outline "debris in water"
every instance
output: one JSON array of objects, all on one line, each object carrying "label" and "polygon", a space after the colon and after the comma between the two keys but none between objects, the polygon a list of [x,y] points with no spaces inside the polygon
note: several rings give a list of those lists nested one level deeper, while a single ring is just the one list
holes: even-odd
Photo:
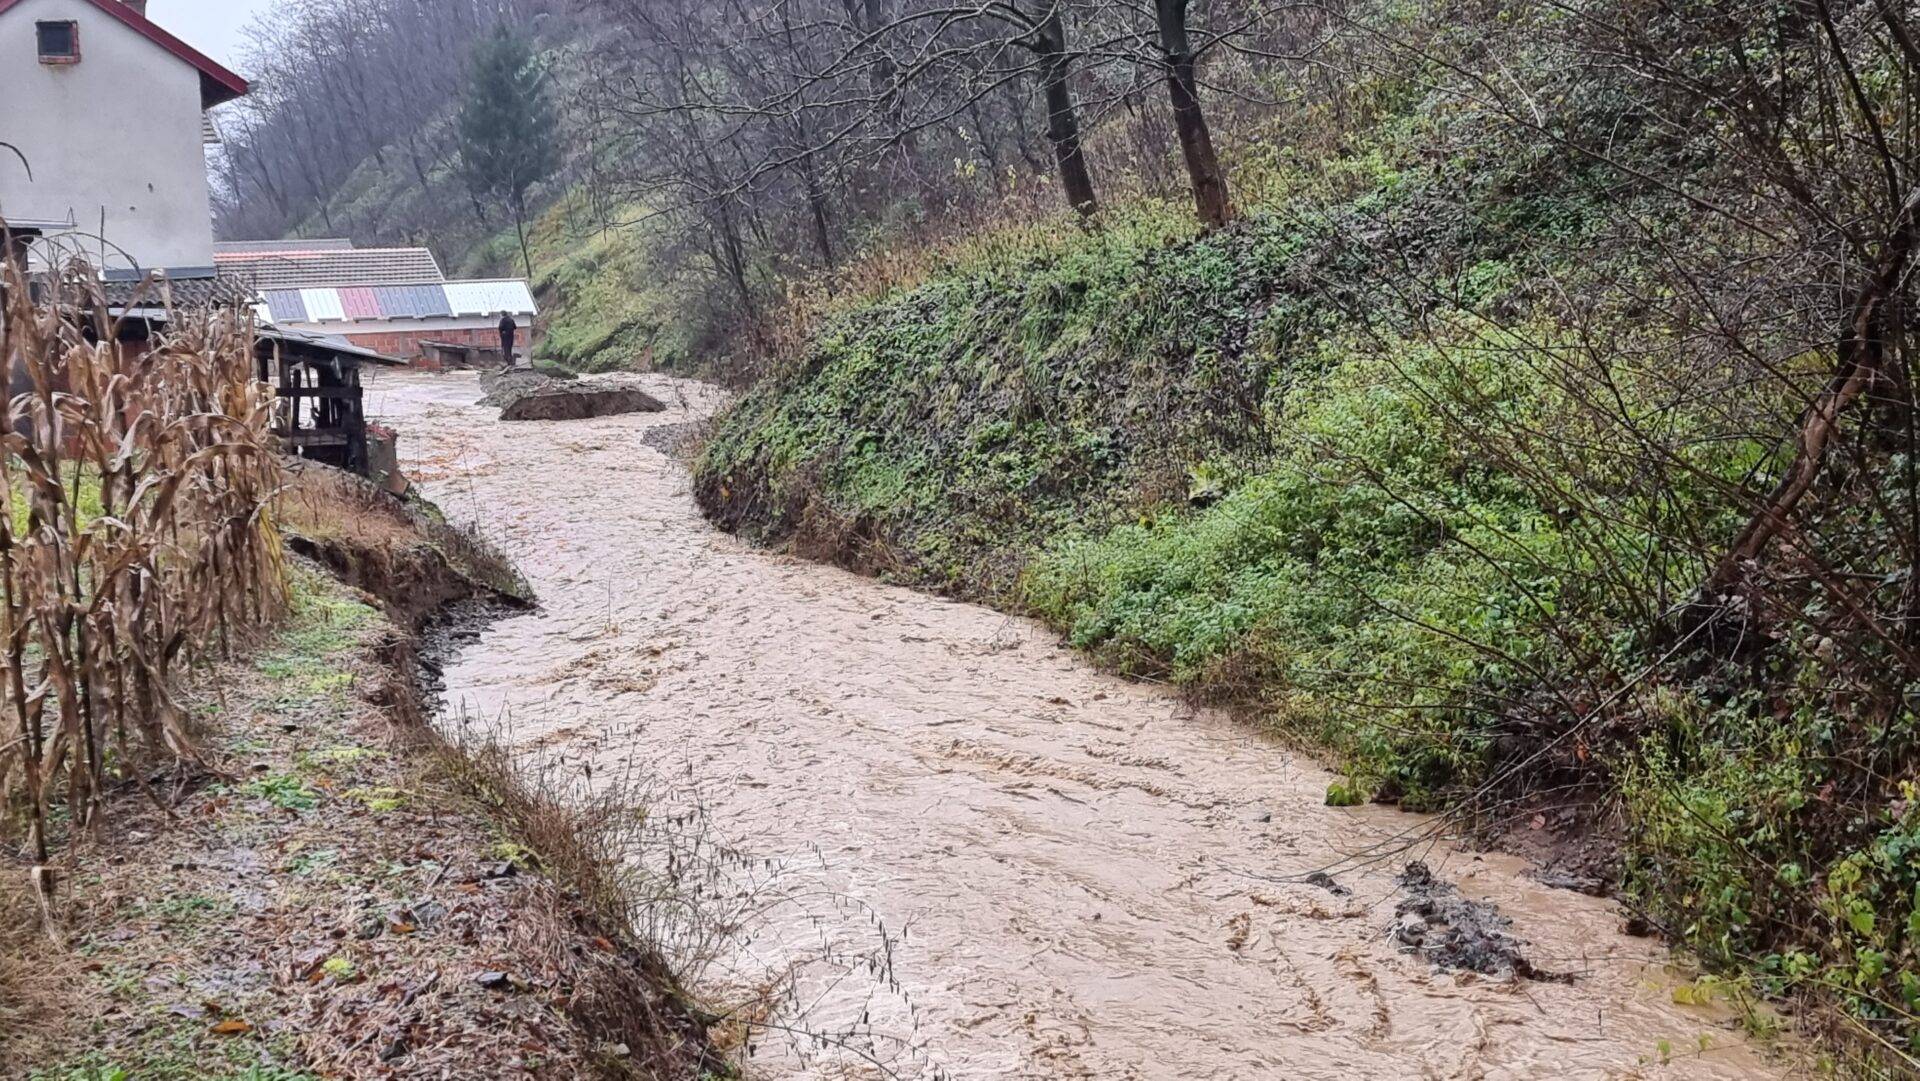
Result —
[{"label": "debris in water", "polygon": [[1521,978],[1555,982],[1571,982],[1572,976],[1537,970],[1521,951],[1525,944],[1510,933],[1511,921],[1489,903],[1468,900],[1451,884],[1437,878],[1423,862],[1409,862],[1398,881],[1407,896],[1398,904],[1389,934],[1403,948],[1420,954],[1442,970],[1466,970],[1501,979]]},{"label": "debris in water", "polygon": [[1336,896],[1341,897],[1349,896],[1351,891],[1337,882],[1331,875],[1324,871],[1315,871],[1304,880],[1309,884],[1319,887]]},{"label": "debris in water", "polygon": [[641,444],[660,452],[671,458],[684,459],[693,457],[700,440],[700,425],[693,421],[652,426],[641,435]]}]

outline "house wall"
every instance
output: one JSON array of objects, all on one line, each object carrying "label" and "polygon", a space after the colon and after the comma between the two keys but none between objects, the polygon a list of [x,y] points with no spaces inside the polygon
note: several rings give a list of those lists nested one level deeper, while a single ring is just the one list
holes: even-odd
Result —
[{"label": "house wall", "polygon": [[[357,345],[399,358],[412,360],[420,351],[421,342],[434,341],[498,349],[499,337],[497,329],[428,332],[414,331],[346,335],[347,339]],[[522,351],[522,344],[516,341],[516,352]]]},{"label": "house wall", "polygon": [[[0,17],[0,141],[16,145],[32,165],[32,181],[13,156],[0,150],[0,216],[17,221],[68,221],[76,226],[74,241],[100,258],[103,215],[106,270],[201,269],[213,267],[213,236],[203,140],[200,72],[85,0],[24,0]],[[36,22],[49,20],[78,22],[81,61],[71,65],[44,65],[38,60]]]},{"label": "house wall", "polygon": [[[396,323],[357,324],[333,322],[282,324],[287,329],[342,337],[358,346],[403,359],[412,359],[419,353],[421,342],[432,341],[473,346],[499,348],[497,320],[425,320]],[[531,345],[530,328],[523,324],[516,340],[516,353],[525,355]]]}]

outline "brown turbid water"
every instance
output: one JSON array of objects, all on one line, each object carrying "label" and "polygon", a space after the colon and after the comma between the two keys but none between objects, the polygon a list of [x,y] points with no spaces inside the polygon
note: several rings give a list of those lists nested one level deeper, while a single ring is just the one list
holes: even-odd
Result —
[{"label": "brown turbid water", "polygon": [[[447,711],[508,720],[526,754],[671,780],[668,802],[698,803],[707,851],[730,851],[727,876],[753,899],[704,972],[722,998],[756,985],[786,986],[803,1007],[778,1019],[812,1037],[756,1036],[755,1072],[778,1078],[1420,1079],[1650,1078],[1739,1079],[1786,1077],[1713,1011],[1674,1004],[1678,975],[1657,942],[1623,936],[1614,903],[1540,886],[1518,860],[1424,842],[1411,852],[1394,842],[1427,833],[1427,820],[1386,809],[1324,807],[1329,774],[1311,760],[1170,692],[1105,675],[1037,625],[751,547],[708,526],[694,504],[685,467],[652,447],[661,429],[709,415],[722,397],[704,384],[645,376],[668,412],[564,423],[500,424],[472,376],[398,373],[374,383],[372,409],[402,431],[402,460],[454,520],[474,523],[518,562],[540,597],[540,609],[498,621],[446,669]],[[1534,966],[1576,976],[1564,984],[1442,973],[1390,940],[1401,868],[1413,858],[1510,916]],[[1303,880],[1331,868],[1346,896]]]}]

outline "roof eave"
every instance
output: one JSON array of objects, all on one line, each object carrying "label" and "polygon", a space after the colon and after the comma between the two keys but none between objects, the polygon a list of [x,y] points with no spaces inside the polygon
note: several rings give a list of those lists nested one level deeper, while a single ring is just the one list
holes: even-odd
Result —
[{"label": "roof eave", "polygon": [[211,109],[244,96],[250,92],[250,84],[244,79],[234,75],[237,86],[219,81],[203,71],[201,79],[202,91],[203,111]]},{"label": "roof eave", "polygon": [[[157,24],[119,0],[89,0],[95,7],[117,19],[176,57],[197,69],[201,73],[203,109],[226,103],[250,92],[248,81],[181,40]],[[0,16],[16,6],[23,0],[0,0]]]}]

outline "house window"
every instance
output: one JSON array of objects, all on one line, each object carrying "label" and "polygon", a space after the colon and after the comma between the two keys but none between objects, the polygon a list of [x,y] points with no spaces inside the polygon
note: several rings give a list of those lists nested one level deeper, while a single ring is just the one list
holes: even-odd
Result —
[{"label": "house window", "polygon": [[72,21],[45,21],[37,23],[37,35],[39,59],[44,64],[76,64],[80,59],[79,31],[77,23]]}]

